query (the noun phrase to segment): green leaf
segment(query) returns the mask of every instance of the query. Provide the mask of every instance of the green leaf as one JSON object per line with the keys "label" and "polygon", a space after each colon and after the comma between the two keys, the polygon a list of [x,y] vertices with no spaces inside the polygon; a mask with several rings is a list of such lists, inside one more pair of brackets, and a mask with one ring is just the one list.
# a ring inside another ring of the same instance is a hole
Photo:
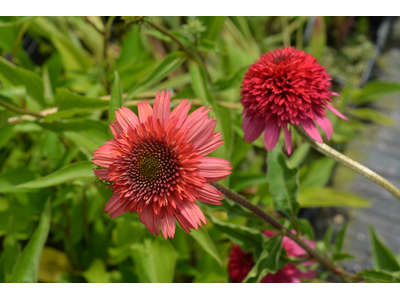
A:
{"label": "green leaf", "polygon": [[314,161],[311,165],[304,177],[300,182],[300,188],[302,189],[310,187],[321,187],[325,186],[330,179],[335,162],[334,160],[328,157],[323,157]]}
{"label": "green leaf", "polygon": [[82,273],[82,275],[86,280],[89,283],[109,283],[110,281],[109,275],[107,272],[105,262],[98,258],[94,260],[90,266],[86,271]]}
{"label": "green leaf", "polygon": [[373,264],[375,270],[400,271],[400,265],[392,251],[388,248],[380,236],[376,232],[372,226],[369,227],[372,252]]}
{"label": "green leaf", "polygon": [[33,19],[37,17],[35,16],[23,16],[25,17],[20,17],[18,20],[10,22],[0,22],[0,27],[9,27],[19,25],[24,23],[25,22]]}
{"label": "green leaf", "polygon": [[321,59],[325,49],[327,41],[327,33],[325,19],[323,16],[317,16],[314,23],[314,26],[310,41],[309,43],[310,49],[309,53],[319,60]]}
{"label": "green leaf", "polygon": [[289,164],[293,167],[299,167],[306,157],[310,149],[310,144],[306,143],[304,143],[294,151],[288,160],[289,160]]}
{"label": "green leaf", "polygon": [[270,191],[272,195],[275,209],[284,213],[290,218],[294,218],[297,214],[299,210],[299,204],[296,200],[299,188],[298,179],[298,170],[287,167],[285,156],[280,151],[278,146],[273,151],[268,153],[268,163],[267,178],[270,183]]}
{"label": "green leaf", "polygon": [[187,60],[186,56],[184,52],[177,51],[167,55],[151,72],[136,84],[132,88],[128,93],[127,99],[130,99],[138,93],[157,83],[163,79],[180,66]]}
{"label": "green leaf", "polygon": [[11,126],[6,126],[8,127],[1,128],[0,131],[0,149],[2,149],[15,134],[15,132],[13,131]]}
{"label": "green leaf", "polygon": [[51,215],[51,206],[50,199],[48,199],[45,204],[43,210],[38,227],[37,228],[26,247],[24,249],[16,264],[11,282],[16,283],[34,283],[38,281],[38,276],[39,266],[41,255],[47,239],[50,227]]}
{"label": "green leaf", "polygon": [[346,253],[337,252],[333,252],[335,253],[332,253],[332,257],[334,261],[340,261],[354,259],[354,256]]}
{"label": "green leaf", "polygon": [[309,188],[301,189],[299,194],[298,201],[301,208],[308,207],[369,207],[371,202],[359,196],[352,193],[344,192],[337,191],[327,187],[322,188]]}
{"label": "green leaf", "polygon": [[123,105],[122,92],[123,94],[121,80],[119,75],[117,71],[115,69],[114,74],[114,82],[113,84],[111,96],[109,110],[109,122],[113,122],[116,116],[115,111]]}
{"label": "green leaf", "polygon": [[393,119],[376,110],[377,109],[365,108],[358,108],[354,109],[349,109],[345,112],[365,121],[370,121],[377,124],[382,125],[392,125],[396,124],[396,120]]}
{"label": "green leaf", "polygon": [[12,214],[9,219],[7,231],[8,232],[3,242],[3,253],[2,257],[3,261],[3,270],[0,271],[4,271],[6,282],[8,282],[12,275],[14,267],[17,261],[19,254],[19,250],[20,252],[18,241],[16,237],[16,231],[14,225],[14,217]]}
{"label": "green leaf", "polygon": [[362,89],[357,91],[353,91],[351,99],[357,104],[364,104],[372,101],[379,100],[383,97],[386,96],[398,93],[400,93],[400,83],[396,82],[376,81],[371,81],[364,85]]}
{"label": "green leaf", "polygon": [[230,186],[232,190],[236,191],[240,191],[247,187],[255,185],[259,185],[262,184],[269,182],[264,174],[251,174],[244,172],[240,172],[240,171],[234,173],[230,175]]}
{"label": "green leaf", "polygon": [[18,167],[20,168],[13,169],[5,173],[0,175],[0,193],[24,193],[28,192],[27,190],[23,191],[14,188],[18,185],[35,179],[35,174],[31,171],[25,167]]}
{"label": "green leaf", "polygon": [[231,223],[221,221],[209,214],[207,215],[211,220],[215,228],[226,235],[232,242],[239,245],[243,250],[247,252],[254,251],[256,257],[258,258],[262,251],[262,245],[264,240],[268,238],[264,235],[258,230],[248,227]]}
{"label": "green leaf", "polygon": [[390,272],[382,270],[381,271],[371,270],[365,270],[358,274],[364,278],[369,280],[367,281],[370,282],[374,283],[379,282],[387,282],[400,283],[400,276],[399,272],[390,273]]}
{"label": "green leaf", "polygon": [[219,35],[221,30],[222,30],[226,16],[202,16],[200,17],[199,18],[201,22],[207,27],[207,30],[202,33],[201,36],[202,38],[206,38],[212,41],[214,41]]}
{"label": "green leaf", "polygon": [[348,224],[347,222],[340,230],[337,235],[336,238],[336,251],[339,252],[342,250],[342,247],[345,234]]}
{"label": "green leaf", "polygon": [[276,235],[268,240],[268,241],[264,243],[263,247],[263,251],[260,256],[255,265],[249,272],[243,282],[260,282],[265,275],[269,273],[275,273],[278,269],[279,264],[279,260],[282,248],[282,241],[283,237],[280,235]]}
{"label": "green leaf", "polygon": [[215,110],[215,107],[212,96],[209,91],[209,88],[207,84],[206,74],[204,69],[198,64],[194,62],[190,62],[189,65],[189,71],[191,76],[192,82],[192,86],[193,90],[198,97],[199,97],[203,104],[214,108]]}
{"label": "green leaf", "polygon": [[327,249],[329,249],[331,244],[333,232],[334,230],[334,225],[331,225],[326,231],[324,237],[324,243]]}
{"label": "green leaf", "polygon": [[45,106],[44,97],[44,90],[43,81],[41,77],[35,73],[26,69],[18,67],[14,65],[2,57],[0,57],[0,74],[4,76],[10,83],[16,86],[22,85],[26,87],[27,94],[29,95],[39,103],[43,107]]}
{"label": "green leaf", "polygon": [[152,240],[148,239],[144,241],[143,248],[137,252],[137,261],[139,280],[143,283],[172,283],[173,281],[177,256],[176,250],[171,245],[171,244],[165,241],[160,242],[157,240]]}
{"label": "green leaf", "polygon": [[93,178],[93,162],[78,162],[64,167],[59,170],[48,175],[25,183],[17,186],[17,188],[40,188],[52,186],[76,179],[87,178]]}
{"label": "green leaf", "polygon": [[212,256],[221,266],[222,262],[218,252],[212,240],[208,234],[207,230],[206,230],[202,228],[197,229],[199,230],[195,230],[191,231],[190,236],[194,238],[206,252]]}
{"label": "green leaf", "polygon": [[244,75],[248,68],[248,65],[244,67],[240,68],[237,72],[227,77],[224,77],[217,80],[213,85],[215,91],[219,92],[227,90],[231,88],[235,88],[240,85],[240,84],[243,79]]}

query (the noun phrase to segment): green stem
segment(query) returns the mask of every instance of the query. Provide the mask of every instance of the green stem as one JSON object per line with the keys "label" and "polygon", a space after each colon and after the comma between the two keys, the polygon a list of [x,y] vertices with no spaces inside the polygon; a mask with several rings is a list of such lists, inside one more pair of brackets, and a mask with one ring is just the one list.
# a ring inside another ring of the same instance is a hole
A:
{"label": "green stem", "polygon": [[216,188],[222,193],[229,199],[242,206],[248,209],[278,230],[293,240],[307,252],[313,260],[317,261],[328,269],[334,274],[342,278],[347,278],[353,281],[359,281],[363,279],[354,274],[349,273],[336,266],[329,260],[313,249],[302,239],[293,233],[288,229],[281,224],[273,217],[258,207],[254,205],[242,196],[220,184],[215,182],[209,183]]}
{"label": "green stem", "polygon": [[31,115],[38,118],[43,118],[45,117],[41,115],[26,108],[21,108],[19,107],[4,101],[0,99],[0,105],[6,108],[19,114],[22,114]]}
{"label": "green stem", "polygon": [[61,207],[62,209],[66,219],[65,235],[66,235],[67,242],[69,246],[71,252],[71,256],[75,266],[78,267],[79,267],[79,262],[76,250],[73,244],[71,232],[70,230],[71,226],[71,219],[67,206],[63,203],[62,202]]}
{"label": "green stem", "polygon": [[301,126],[294,126],[298,134],[306,141],[315,149],[325,155],[348,167],[362,175],[381,186],[388,191],[393,195],[400,201],[400,190],[386,179],[371,170],[363,165],[355,161],[335,150],[323,143],[319,143],[310,137],[304,130]]}

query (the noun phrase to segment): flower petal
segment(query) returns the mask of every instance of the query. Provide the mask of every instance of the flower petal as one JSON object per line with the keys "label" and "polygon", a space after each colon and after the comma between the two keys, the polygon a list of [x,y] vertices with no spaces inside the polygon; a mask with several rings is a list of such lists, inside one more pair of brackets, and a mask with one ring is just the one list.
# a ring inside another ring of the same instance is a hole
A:
{"label": "flower petal", "polygon": [[328,104],[326,104],[326,107],[329,109],[335,114],[339,117],[346,121],[347,121],[349,120],[336,109],[332,106]]}
{"label": "flower petal", "polygon": [[324,143],[323,142],[322,138],[319,132],[317,127],[312,120],[308,119],[303,119],[302,121],[301,119],[301,124],[306,132],[315,140],[320,143]]}
{"label": "flower petal", "polygon": [[210,185],[211,184],[203,184],[205,185],[201,188],[197,189],[199,195],[200,196],[196,199],[204,203],[206,203],[214,205],[220,205],[224,204],[220,201],[224,198],[224,195],[218,191],[215,187]]}
{"label": "flower petal", "polygon": [[142,101],[142,103],[137,104],[139,116],[140,123],[143,123],[147,121],[148,117],[152,116],[153,115],[153,111],[152,107],[147,103],[148,102]]}
{"label": "flower petal", "polygon": [[168,90],[166,94],[164,90],[163,89],[160,96],[160,91],[158,91],[155,100],[153,108],[153,119],[155,122],[158,118],[160,121],[160,123],[166,125],[169,120],[170,114],[170,93]]}
{"label": "flower petal", "polygon": [[315,118],[315,122],[319,125],[326,135],[328,139],[329,140],[330,140],[333,134],[333,127],[329,119],[325,116],[318,116]]}
{"label": "flower petal", "polygon": [[110,180],[109,173],[109,169],[95,169],[94,171],[93,169],[95,176],[96,176],[101,179],[108,181]]}
{"label": "flower petal", "polygon": [[261,134],[264,131],[265,127],[265,122],[251,121],[245,116],[243,120],[242,127],[244,131],[244,140],[250,143],[254,142]]}
{"label": "flower petal", "polygon": [[118,109],[115,113],[116,113],[116,122],[118,122],[124,131],[128,131],[129,128],[135,128],[137,124],[138,126],[139,124],[139,120],[135,113],[126,107],[122,106],[122,107]]}
{"label": "flower petal", "polygon": [[158,216],[153,214],[153,211],[150,205],[146,205],[142,212],[138,212],[139,218],[141,222],[145,225],[150,233],[158,236],[159,232],[160,223],[159,218]]}
{"label": "flower petal", "polygon": [[292,145],[291,132],[287,129],[287,125],[286,124],[284,125],[283,126],[285,137],[285,141],[287,152],[290,155],[292,151]]}
{"label": "flower petal", "polygon": [[264,138],[264,142],[266,149],[272,151],[276,145],[279,139],[281,129],[277,123],[275,122],[268,122],[265,127]]}
{"label": "flower petal", "polygon": [[207,182],[216,181],[223,179],[231,173],[231,163],[226,160],[220,158],[212,157],[203,157],[200,162],[202,162],[198,165],[197,166],[198,170],[198,174],[204,177],[207,181]]}
{"label": "flower petal", "polygon": [[183,205],[179,206],[179,209],[181,213],[191,226],[191,228],[198,229],[198,225],[202,226],[201,222],[202,220],[204,224],[206,224],[206,220],[203,213],[202,212],[196,203],[188,201],[186,201]]}
{"label": "flower petal", "polygon": [[174,236],[176,224],[175,221],[175,217],[170,215],[167,212],[164,217],[160,221],[162,232],[165,239],[168,239],[168,237],[173,238]]}
{"label": "flower petal", "polygon": [[187,100],[188,99],[184,100],[175,108],[173,110],[170,116],[172,118],[174,117],[178,119],[176,126],[178,129],[181,128],[182,124],[183,124],[190,109],[191,105],[191,103],[187,104]]}
{"label": "flower petal", "polygon": [[123,214],[127,211],[126,206],[126,201],[120,202],[120,198],[119,195],[114,194],[114,195],[108,202],[105,207],[105,212],[106,210],[107,214],[111,216],[111,218],[115,218],[122,215]]}

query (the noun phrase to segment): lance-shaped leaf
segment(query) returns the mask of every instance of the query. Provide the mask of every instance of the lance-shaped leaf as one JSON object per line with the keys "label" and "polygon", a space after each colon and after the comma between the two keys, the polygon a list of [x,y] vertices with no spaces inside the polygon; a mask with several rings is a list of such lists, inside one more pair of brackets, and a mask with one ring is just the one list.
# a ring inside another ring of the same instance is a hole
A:
{"label": "lance-shaped leaf", "polygon": [[400,271],[400,265],[392,251],[389,249],[382,239],[376,232],[372,226],[369,227],[370,232],[370,236],[372,252],[373,261],[373,265],[375,270],[399,271]]}
{"label": "lance-shaped leaf", "polygon": [[120,77],[117,71],[114,71],[114,79],[111,96],[109,108],[109,120],[110,122],[114,122],[115,116],[116,116],[115,111],[122,106],[123,102],[122,95],[122,86]]}
{"label": "lance-shaped leaf", "polygon": [[205,251],[209,254],[222,266],[222,262],[219,254],[212,240],[208,234],[207,230],[203,229],[204,228],[199,228],[199,230],[192,230],[190,236],[194,238]]}
{"label": "lance-shaped leaf", "polygon": [[58,185],[59,184],[76,179],[86,178],[90,178],[94,176],[93,173],[93,164],[90,162],[78,162],[64,167],[59,170],[48,175],[22,184],[17,186],[17,188],[40,188]]}
{"label": "lance-shaped leaf", "polygon": [[11,282],[16,283],[33,283],[38,282],[38,277],[39,265],[41,257],[42,252],[47,239],[50,227],[51,215],[51,206],[50,199],[48,199],[45,204],[40,220],[39,224],[35,232],[19,258],[15,267]]}
{"label": "lance-shaped leaf", "polygon": [[298,170],[295,168],[289,168],[286,163],[286,159],[282,153],[280,153],[279,147],[275,147],[274,151],[268,153],[268,165],[267,178],[270,183],[270,191],[272,195],[275,209],[281,211],[290,218],[292,218],[296,216],[299,210],[299,205],[297,201],[297,197],[299,188],[298,177]]}

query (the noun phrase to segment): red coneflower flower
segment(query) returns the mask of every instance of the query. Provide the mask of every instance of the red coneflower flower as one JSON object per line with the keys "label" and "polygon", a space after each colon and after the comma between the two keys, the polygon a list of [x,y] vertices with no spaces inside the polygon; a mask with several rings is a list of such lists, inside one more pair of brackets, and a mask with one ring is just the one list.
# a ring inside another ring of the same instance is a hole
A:
{"label": "red coneflower flower", "polygon": [[331,96],[340,96],[330,90],[331,84],[330,76],[314,57],[302,51],[284,47],[262,55],[254,64],[250,66],[242,82],[241,99],[244,109],[243,114],[245,115],[242,126],[245,133],[244,139],[250,143],[256,140],[264,130],[264,142],[267,150],[272,150],[278,141],[282,127],[285,134],[286,147],[290,155],[292,149],[291,136],[289,124],[302,125],[304,129],[312,138],[321,143],[323,142],[314,120],[322,129],[330,140],[333,130],[332,124],[326,116],[325,106],[342,119],[347,120],[342,114],[329,104]]}
{"label": "red coneflower flower", "polygon": [[[252,253],[244,252],[237,244],[232,246],[229,257],[228,270],[229,276],[233,283],[241,283],[245,278],[255,264]],[[299,283],[301,278],[306,279],[311,279],[316,277],[316,271],[310,270],[303,272],[294,264],[288,262],[284,267],[280,269],[274,274],[268,274],[259,282],[264,283]],[[286,236],[282,239],[282,246],[286,251],[287,254],[292,257],[304,257],[306,254],[305,250],[295,242]],[[275,231],[267,230],[263,232],[266,236],[271,237],[277,234]],[[305,268],[315,263],[313,261],[309,261],[302,264]],[[306,240],[310,247],[315,248],[315,242]]]}
{"label": "red coneflower flower", "polygon": [[148,229],[150,233],[158,235],[160,225],[165,239],[175,236],[175,218],[184,230],[189,233],[191,228],[198,229],[206,220],[202,212],[196,203],[196,200],[220,206],[223,195],[216,188],[206,183],[220,180],[230,174],[231,163],[223,159],[205,156],[219,147],[223,142],[220,138],[222,134],[213,132],[217,122],[208,116],[209,109],[202,107],[187,116],[191,105],[184,99],[170,114],[170,94],[163,91],[157,94],[153,108],[145,101],[138,105],[139,119],[132,111],[125,107],[120,108],[116,113],[115,122],[110,125],[114,138],[108,141],[94,152],[93,162],[106,169],[94,170],[96,176],[102,179],[113,182],[112,186],[114,195],[106,205],[105,210],[113,219],[128,211],[133,212],[138,212],[140,220]]}

